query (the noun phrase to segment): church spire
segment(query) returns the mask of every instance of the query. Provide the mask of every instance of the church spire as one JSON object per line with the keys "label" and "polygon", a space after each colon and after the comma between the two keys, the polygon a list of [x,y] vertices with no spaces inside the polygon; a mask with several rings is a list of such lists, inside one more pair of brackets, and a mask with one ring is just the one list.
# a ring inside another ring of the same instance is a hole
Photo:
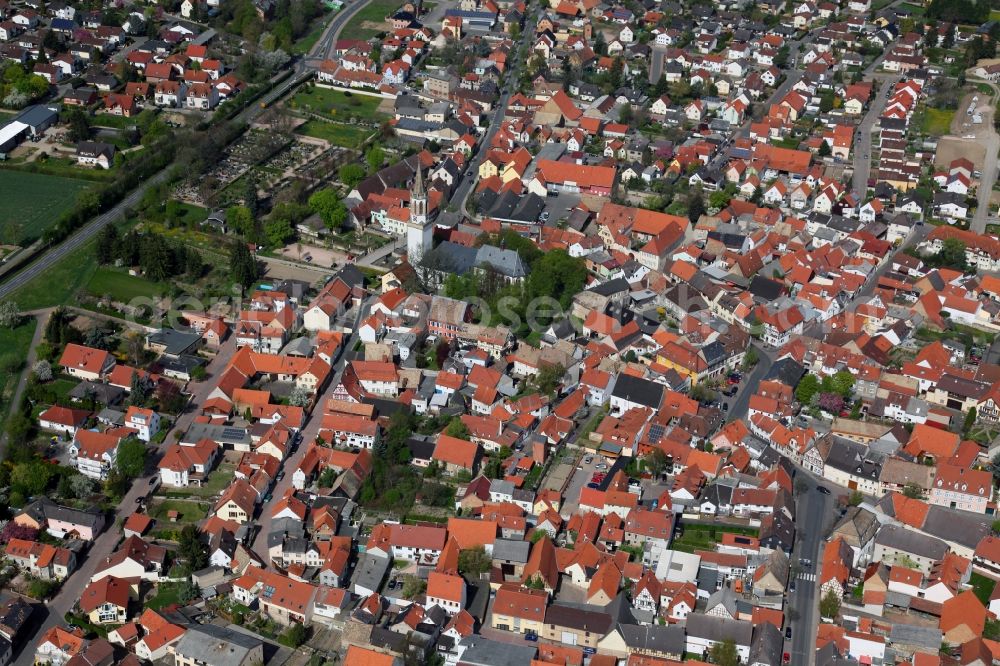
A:
{"label": "church spire", "polygon": [[422,197],[426,196],[423,179],[421,166],[418,164],[416,171],[416,176],[412,192],[412,196],[417,197]]}

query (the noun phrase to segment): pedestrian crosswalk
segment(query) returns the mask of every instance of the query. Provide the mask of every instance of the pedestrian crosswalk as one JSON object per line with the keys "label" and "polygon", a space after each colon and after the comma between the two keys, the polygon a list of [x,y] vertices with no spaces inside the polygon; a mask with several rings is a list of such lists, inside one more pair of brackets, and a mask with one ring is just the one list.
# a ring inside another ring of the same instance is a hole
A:
{"label": "pedestrian crosswalk", "polygon": [[805,581],[812,582],[816,581],[817,577],[815,573],[800,573],[796,579]]}

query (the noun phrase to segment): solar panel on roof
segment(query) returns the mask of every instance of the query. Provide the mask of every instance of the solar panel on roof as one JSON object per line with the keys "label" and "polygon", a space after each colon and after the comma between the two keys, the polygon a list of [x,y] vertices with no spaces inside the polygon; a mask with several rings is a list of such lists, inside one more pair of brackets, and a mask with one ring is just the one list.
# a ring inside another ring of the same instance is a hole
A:
{"label": "solar panel on roof", "polygon": [[243,429],[235,428],[225,428],[223,431],[223,437],[230,438],[234,438],[241,439],[245,436],[245,432]]}
{"label": "solar panel on roof", "polygon": [[654,424],[650,426],[649,435],[649,439],[651,443],[656,443],[662,438],[665,433],[665,426],[661,424]]}

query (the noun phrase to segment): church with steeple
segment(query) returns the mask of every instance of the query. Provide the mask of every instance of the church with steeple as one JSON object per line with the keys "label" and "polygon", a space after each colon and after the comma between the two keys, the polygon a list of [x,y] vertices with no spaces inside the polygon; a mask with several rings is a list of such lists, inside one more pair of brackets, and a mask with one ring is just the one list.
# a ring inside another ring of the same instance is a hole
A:
{"label": "church with steeple", "polygon": [[424,254],[432,249],[434,223],[429,219],[428,210],[428,197],[423,178],[422,168],[418,165],[416,171],[416,175],[410,195],[409,218],[407,222],[407,250],[408,260],[411,265],[416,266],[420,261]]}

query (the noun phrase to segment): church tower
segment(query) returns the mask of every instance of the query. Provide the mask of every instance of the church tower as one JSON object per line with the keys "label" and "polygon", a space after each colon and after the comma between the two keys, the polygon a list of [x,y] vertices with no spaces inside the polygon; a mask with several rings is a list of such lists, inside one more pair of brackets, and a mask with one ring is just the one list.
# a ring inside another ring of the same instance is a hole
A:
{"label": "church tower", "polygon": [[424,254],[432,248],[434,224],[428,221],[428,204],[427,193],[423,181],[422,168],[418,165],[414,184],[410,194],[409,218],[407,225],[407,250],[409,263],[414,266],[418,264]]}

